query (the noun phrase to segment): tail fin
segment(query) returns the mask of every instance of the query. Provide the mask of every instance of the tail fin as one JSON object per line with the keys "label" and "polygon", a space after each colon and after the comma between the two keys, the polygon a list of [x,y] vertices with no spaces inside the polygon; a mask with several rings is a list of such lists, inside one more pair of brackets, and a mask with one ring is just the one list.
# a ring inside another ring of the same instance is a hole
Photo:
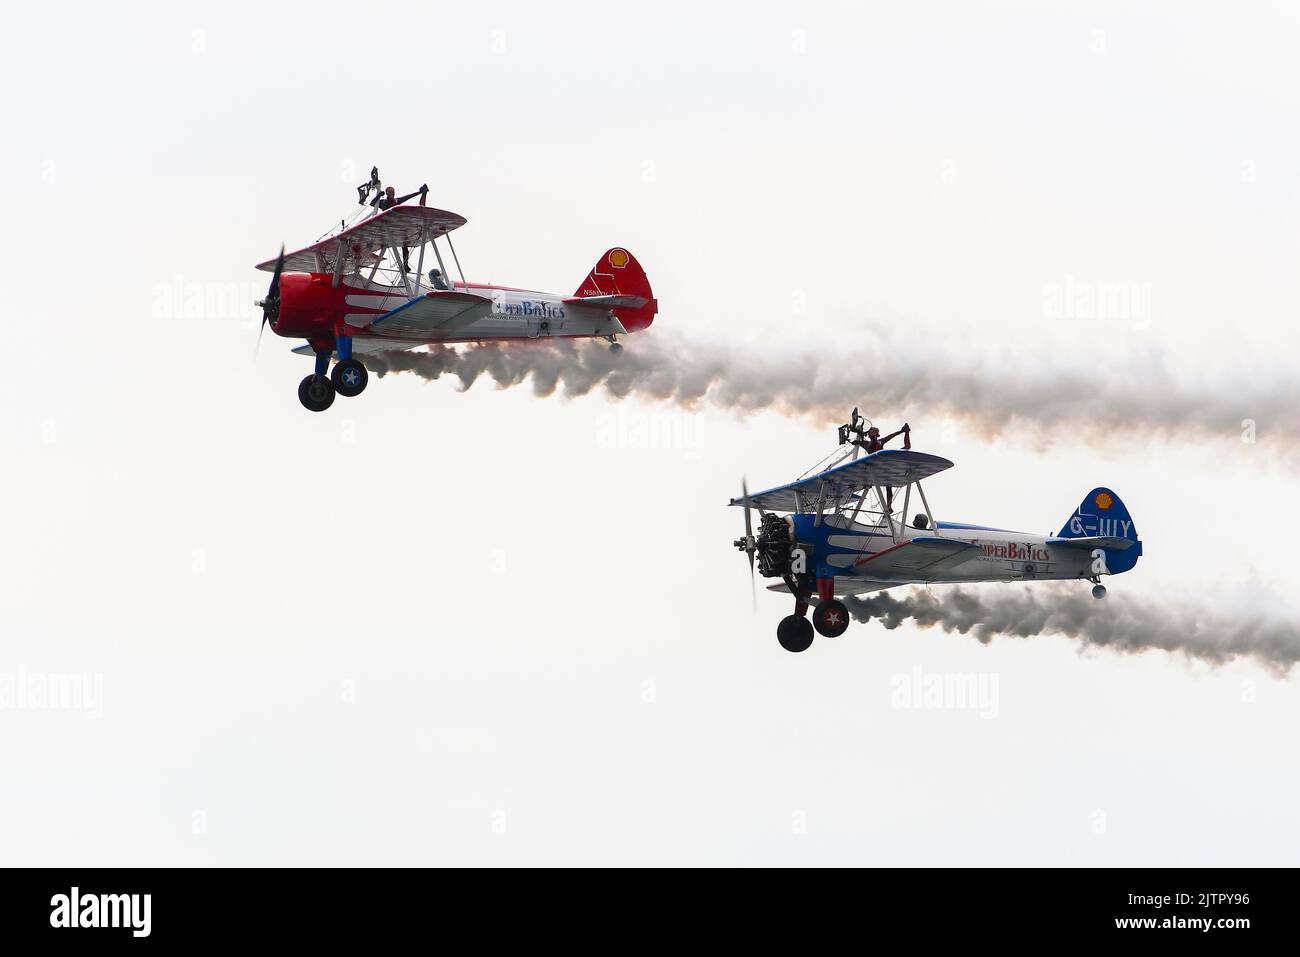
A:
{"label": "tail fin", "polygon": [[636,308],[617,307],[613,311],[625,328],[630,332],[646,328],[651,324],[657,311],[657,304],[644,270],[632,254],[624,248],[616,247],[608,250],[602,255],[575,292],[575,297],[587,297],[605,295],[624,295],[641,297],[649,301],[644,305]]}
{"label": "tail fin", "polygon": [[1121,549],[1106,548],[1107,564],[1111,573],[1125,571],[1133,567],[1142,551],[1135,525],[1127,508],[1116,493],[1106,487],[1099,487],[1090,491],[1062,527],[1058,537],[1065,539],[1085,538],[1122,539],[1136,543],[1136,547],[1125,547]]}

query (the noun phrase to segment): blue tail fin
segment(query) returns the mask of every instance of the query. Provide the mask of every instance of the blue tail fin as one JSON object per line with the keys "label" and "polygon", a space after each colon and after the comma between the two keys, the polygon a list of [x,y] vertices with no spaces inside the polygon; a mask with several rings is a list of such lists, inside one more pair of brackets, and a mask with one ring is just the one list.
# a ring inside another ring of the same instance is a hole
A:
{"label": "blue tail fin", "polygon": [[1106,487],[1099,487],[1090,491],[1062,527],[1058,537],[1067,539],[1096,537],[1101,538],[1126,539],[1138,544],[1122,549],[1106,548],[1107,565],[1111,574],[1131,569],[1142,554],[1142,548],[1135,525],[1127,508],[1116,493]]}
{"label": "blue tail fin", "polygon": [[1088,493],[1072,515],[1067,520],[1059,533],[1061,538],[1074,538],[1095,536],[1121,538],[1137,541],[1138,537],[1135,526],[1126,507],[1117,494],[1108,488],[1098,487]]}

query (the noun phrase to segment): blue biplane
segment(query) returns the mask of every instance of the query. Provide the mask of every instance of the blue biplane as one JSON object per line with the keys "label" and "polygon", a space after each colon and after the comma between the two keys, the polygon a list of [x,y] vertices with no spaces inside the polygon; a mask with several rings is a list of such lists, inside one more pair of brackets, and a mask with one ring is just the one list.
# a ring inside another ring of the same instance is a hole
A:
{"label": "blue biplane", "polygon": [[[734,542],[762,576],[783,580],[769,589],[794,594],[795,612],[779,622],[778,642],[789,652],[804,652],[811,644],[815,633],[836,638],[846,631],[851,617],[843,598],[909,584],[1082,579],[1092,582],[1094,598],[1106,596],[1101,577],[1131,570],[1143,552],[1131,515],[1116,493],[1102,486],[1089,491],[1055,536],[1042,536],[986,526],[936,520],[921,482],[953,466],[951,460],[909,449],[884,449],[864,454],[865,443],[850,440],[863,432],[856,410],[849,426],[840,428],[841,447],[830,465],[792,483],[752,494],[742,483],[742,496],[729,502],[744,509],[745,535]],[[919,510],[909,521],[907,517],[915,499]],[[758,512],[758,532],[754,532],[753,511]]]}

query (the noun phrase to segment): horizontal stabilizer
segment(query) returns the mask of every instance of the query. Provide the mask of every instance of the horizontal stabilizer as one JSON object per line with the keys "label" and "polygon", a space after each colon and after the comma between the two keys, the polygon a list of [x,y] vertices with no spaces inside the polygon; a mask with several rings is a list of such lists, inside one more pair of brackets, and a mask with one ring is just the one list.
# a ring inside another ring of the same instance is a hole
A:
{"label": "horizontal stabilizer", "polygon": [[566,304],[588,306],[607,309],[620,308],[638,309],[644,306],[650,301],[646,297],[632,295],[608,295],[581,296],[571,297],[562,300]]}
{"label": "horizontal stabilizer", "polygon": [[1125,550],[1134,546],[1136,542],[1130,539],[1102,536],[1068,538],[1058,537],[1047,538],[1046,544],[1051,545],[1082,548],[1091,550],[1096,548]]}

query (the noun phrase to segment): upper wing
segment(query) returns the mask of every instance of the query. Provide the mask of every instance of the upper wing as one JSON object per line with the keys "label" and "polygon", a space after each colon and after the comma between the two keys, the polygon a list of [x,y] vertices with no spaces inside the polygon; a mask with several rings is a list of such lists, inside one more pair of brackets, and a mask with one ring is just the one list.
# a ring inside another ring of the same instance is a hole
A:
{"label": "upper wing", "polygon": [[[885,449],[798,481],[749,496],[751,506],[773,511],[798,512],[815,510],[819,497],[824,505],[848,501],[851,496],[865,488],[876,486],[898,487],[930,476],[953,466],[953,462],[935,455],[902,449]],[[730,505],[743,505],[743,499],[732,498]]]}
{"label": "upper wing", "polygon": [[[285,255],[284,270],[290,272],[333,273],[340,256],[343,260],[341,273],[347,274],[358,270],[362,264],[372,262],[374,253],[386,247],[418,246],[464,225],[468,221],[457,214],[429,207],[415,206],[396,206],[363,220],[338,234],[319,241],[310,246]],[[271,259],[255,267],[265,271],[275,271],[277,259]]]}

